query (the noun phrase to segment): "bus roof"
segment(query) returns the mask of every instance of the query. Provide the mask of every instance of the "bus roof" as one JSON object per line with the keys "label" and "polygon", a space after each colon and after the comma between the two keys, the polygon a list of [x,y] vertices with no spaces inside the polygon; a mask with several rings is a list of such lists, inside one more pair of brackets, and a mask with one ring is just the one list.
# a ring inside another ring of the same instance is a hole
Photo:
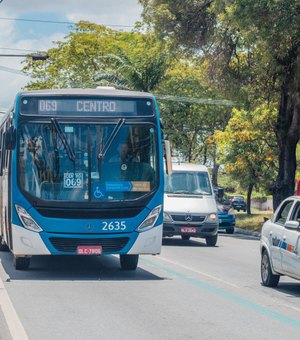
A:
{"label": "bus roof", "polygon": [[100,96],[123,97],[128,97],[153,98],[152,94],[145,92],[134,91],[124,90],[113,89],[110,87],[104,88],[106,87],[100,87],[102,88],[88,89],[89,88],[83,89],[77,88],[55,89],[39,90],[25,91],[19,92],[19,96],[96,96],[100,95]]}

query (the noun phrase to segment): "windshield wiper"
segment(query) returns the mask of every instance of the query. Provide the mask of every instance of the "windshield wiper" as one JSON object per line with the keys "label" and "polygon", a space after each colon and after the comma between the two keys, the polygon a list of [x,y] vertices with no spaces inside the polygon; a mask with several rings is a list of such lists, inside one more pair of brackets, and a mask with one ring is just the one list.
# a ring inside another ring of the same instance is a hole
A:
{"label": "windshield wiper", "polygon": [[107,141],[99,152],[97,156],[98,160],[102,160],[105,156],[105,155],[114,139],[125,122],[125,118],[121,118],[118,122],[114,128]]}
{"label": "windshield wiper", "polygon": [[57,133],[63,144],[68,156],[71,161],[75,162],[76,157],[75,156],[74,152],[70,146],[65,135],[62,130],[59,124],[56,119],[57,118],[51,118],[51,122],[53,125]]}
{"label": "windshield wiper", "polygon": [[105,155],[114,139],[125,122],[125,118],[121,118],[118,122],[114,128],[107,141],[104,145],[99,151],[98,156],[97,154],[98,164],[99,180],[101,180],[101,173],[102,161],[105,156]]}

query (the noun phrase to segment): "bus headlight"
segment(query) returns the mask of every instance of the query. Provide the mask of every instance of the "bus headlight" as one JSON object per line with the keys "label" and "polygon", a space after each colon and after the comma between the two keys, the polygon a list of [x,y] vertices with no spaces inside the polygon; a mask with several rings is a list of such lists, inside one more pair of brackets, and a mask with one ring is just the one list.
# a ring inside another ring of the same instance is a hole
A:
{"label": "bus headlight", "polygon": [[162,205],[159,205],[152,210],[146,218],[140,225],[140,226],[135,230],[139,232],[143,232],[153,228],[160,214],[162,207]]}
{"label": "bus headlight", "polygon": [[25,228],[32,231],[36,232],[40,232],[44,230],[34,221],[34,220],[24,208],[18,205],[15,205],[16,210],[20,220]]}

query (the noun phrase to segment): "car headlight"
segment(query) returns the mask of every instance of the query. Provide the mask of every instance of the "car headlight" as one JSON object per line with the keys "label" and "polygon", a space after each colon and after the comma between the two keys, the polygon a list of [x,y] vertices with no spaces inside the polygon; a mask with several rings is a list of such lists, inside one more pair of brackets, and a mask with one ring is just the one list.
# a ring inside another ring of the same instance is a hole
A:
{"label": "car headlight", "polygon": [[228,215],[235,215],[234,209],[232,208],[231,207],[228,211]]}
{"label": "car headlight", "polygon": [[217,214],[213,213],[212,213],[208,215],[206,221],[209,222],[214,222],[218,221],[218,219]]}
{"label": "car headlight", "polygon": [[164,212],[163,214],[163,218],[164,222],[172,222],[172,219],[170,215],[168,214],[170,213]]}
{"label": "car headlight", "polygon": [[15,207],[20,220],[25,228],[32,231],[36,232],[40,232],[44,230],[34,221],[34,220],[26,210],[22,207],[16,204]]}
{"label": "car headlight", "polygon": [[157,220],[160,214],[162,207],[162,205],[159,205],[153,209],[145,219],[139,226],[135,231],[142,232],[146,231],[154,227]]}

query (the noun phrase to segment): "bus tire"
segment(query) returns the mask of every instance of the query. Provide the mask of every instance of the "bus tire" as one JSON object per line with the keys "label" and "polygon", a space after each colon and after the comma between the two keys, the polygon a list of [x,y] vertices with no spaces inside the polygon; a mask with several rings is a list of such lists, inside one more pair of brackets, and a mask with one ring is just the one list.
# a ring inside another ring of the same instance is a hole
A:
{"label": "bus tire", "polygon": [[121,269],[124,270],[136,270],[138,264],[139,256],[140,255],[129,255],[125,254],[127,255],[120,255],[120,261]]}
{"label": "bus tire", "polygon": [[30,262],[30,257],[18,257],[14,256],[14,266],[16,270],[27,270],[29,268]]}
{"label": "bus tire", "polygon": [[8,251],[9,249],[9,248],[3,239],[1,235],[0,238],[0,251]]}

